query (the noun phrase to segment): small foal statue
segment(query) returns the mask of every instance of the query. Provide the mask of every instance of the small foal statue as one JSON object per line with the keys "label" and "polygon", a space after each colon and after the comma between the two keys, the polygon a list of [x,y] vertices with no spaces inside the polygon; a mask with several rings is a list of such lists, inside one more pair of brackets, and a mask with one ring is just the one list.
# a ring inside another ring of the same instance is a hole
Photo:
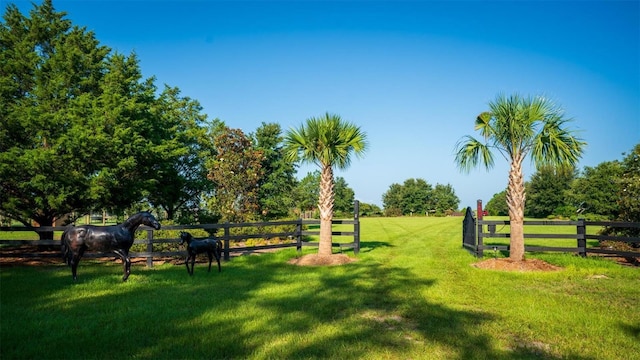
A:
{"label": "small foal statue", "polygon": [[[193,275],[195,259],[197,254],[207,253],[209,260],[208,272],[210,272],[213,257],[215,256],[218,266],[219,273],[221,270],[220,260],[222,251],[222,245],[220,241],[214,238],[210,238],[202,240],[194,240],[191,234],[187,232],[180,232],[180,240],[179,244],[182,245],[185,241],[187,244],[187,250],[188,254],[185,263],[187,270],[190,275]],[[189,260],[191,260],[191,268],[189,268]]]}

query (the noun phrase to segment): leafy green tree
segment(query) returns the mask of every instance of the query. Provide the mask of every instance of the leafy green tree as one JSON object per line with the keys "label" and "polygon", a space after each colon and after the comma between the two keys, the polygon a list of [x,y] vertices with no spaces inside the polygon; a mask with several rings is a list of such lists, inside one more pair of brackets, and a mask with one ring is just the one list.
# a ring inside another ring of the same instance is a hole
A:
{"label": "leafy green tree", "polygon": [[423,179],[415,179],[411,178],[406,180],[403,184],[401,207],[403,214],[408,214],[413,215],[414,213],[423,214],[431,210],[436,210],[433,201],[433,187]]}
{"label": "leafy green tree", "polygon": [[354,190],[349,187],[347,181],[342,177],[337,177],[335,181],[334,189],[335,197],[334,212],[343,216],[352,216],[354,209],[355,194]]}
{"label": "leafy green tree", "polygon": [[402,215],[422,214],[431,213],[443,214],[448,210],[455,210],[459,204],[459,200],[454,190],[451,185],[436,184],[435,188],[423,179],[417,179],[411,178],[404,181],[403,185],[397,184],[392,184],[387,192],[383,193],[383,202],[386,214],[391,216]]}
{"label": "leafy green tree", "polygon": [[575,209],[581,208],[585,209],[584,214],[600,215],[612,220],[617,218],[618,214],[618,198],[621,191],[621,186],[619,180],[622,176],[624,170],[619,161],[608,161],[599,164],[595,167],[585,167],[581,175],[572,184],[568,196],[569,202],[573,205]]}
{"label": "leafy green tree", "polygon": [[286,217],[294,206],[294,199],[292,193],[296,183],[295,174],[295,168],[292,163],[284,159],[283,144],[283,138],[280,125],[273,123],[270,124],[262,123],[255,133],[256,148],[264,153],[264,158],[261,165],[263,171],[263,175],[258,185],[259,212],[264,220],[283,218]]}
{"label": "leafy green tree", "polygon": [[[626,222],[640,222],[640,144],[637,144],[630,153],[626,155],[622,162],[623,173],[619,180],[620,189],[618,199],[618,220]],[[626,229],[617,229],[620,233],[630,237],[636,237],[640,236],[640,228],[628,228]],[[635,243],[635,247],[640,247],[640,243]]]}
{"label": "leafy green tree", "polygon": [[456,210],[460,203],[460,201],[456,194],[454,189],[450,184],[444,185],[440,184],[436,184],[436,185],[432,192],[433,205],[433,209],[435,209],[437,214],[443,214],[449,210]]}
{"label": "leafy green tree", "polygon": [[96,197],[90,186],[88,175],[100,171],[104,155],[99,148],[99,140],[82,143],[89,137],[87,133],[102,134],[102,124],[91,116],[107,68],[106,59],[110,49],[100,45],[92,33],[72,25],[63,13],[55,11],[50,0],[45,0],[40,6],[34,5],[29,18],[21,14],[14,4],[7,5],[0,28],[0,163],[0,214],[29,225],[32,220],[43,226],[52,225],[54,219],[74,211],[85,212],[93,206]]}
{"label": "leafy green tree", "polygon": [[202,108],[198,102],[187,97],[181,97],[179,89],[166,86],[164,90],[157,99],[152,109],[153,117],[157,124],[154,128],[157,137],[164,140],[162,144],[162,151],[156,153],[155,180],[147,196],[148,201],[155,207],[161,207],[166,213],[168,219],[172,220],[181,211],[189,213],[198,208],[203,194],[213,190],[213,183],[207,179],[206,160],[211,157],[211,145],[207,137],[207,125],[215,126],[207,123],[206,115],[202,113]]}
{"label": "leafy green tree", "polygon": [[337,115],[326,113],[323,117],[307,119],[306,124],[297,129],[289,130],[285,138],[286,157],[293,162],[299,159],[305,162],[317,164],[321,170],[321,177],[318,208],[320,212],[320,238],[318,255],[327,256],[332,254],[332,223],[334,203],[334,182],[333,167],[336,166],[340,169],[345,169],[350,165],[352,153],[358,156],[363,155],[367,147],[366,134],[358,127],[351,123],[344,121]]}
{"label": "leafy green tree", "polygon": [[361,202],[360,205],[360,215],[363,216],[381,216],[383,213],[382,209],[377,205],[368,203]]}
{"label": "leafy green tree", "polygon": [[537,218],[545,218],[556,213],[556,210],[566,205],[566,194],[575,178],[575,168],[568,168],[545,166],[540,166],[532,176],[527,188],[527,200],[525,208],[525,215]]}
{"label": "leafy green tree", "polygon": [[91,182],[91,190],[94,197],[94,209],[107,209],[116,213],[121,213],[133,204],[145,198],[155,183],[156,169],[159,165],[160,153],[166,149],[164,139],[158,129],[163,125],[154,119],[151,109],[155,102],[156,88],[153,83],[153,78],[143,79],[136,54],[127,57],[116,53],[107,60],[107,71],[101,84],[101,92],[92,108],[92,113],[84,124],[80,123],[78,129],[78,138],[83,140],[76,144],[76,152],[85,145],[95,151],[88,160],[93,161],[98,171],[86,174]]}
{"label": "leafy green tree", "polygon": [[508,216],[508,209],[506,199],[506,190],[501,192],[493,195],[493,197],[486,203],[485,209],[489,215],[494,216]]}
{"label": "leafy green tree", "polygon": [[296,207],[300,209],[304,213],[313,212],[314,209],[317,209],[318,200],[320,185],[320,173],[317,169],[316,171],[307,173],[307,175],[298,182],[294,190],[294,200]]}
{"label": "leafy green tree", "polygon": [[209,198],[208,205],[213,212],[220,215],[221,221],[236,222],[248,221],[256,217],[259,206],[258,201],[258,185],[263,173],[261,165],[264,159],[262,151],[255,149],[250,138],[240,130],[225,127],[214,141],[215,147],[215,156],[207,165],[209,170],[208,177],[215,185],[214,196]]}
{"label": "leafy green tree", "polygon": [[467,172],[480,164],[489,170],[494,164],[494,156],[492,151],[498,151],[510,164],[506,199],[509,210],[510,226],[510,260],[519,261],[524,260],[524,237],[523,228],[525,201],[525,187],[522,163],[529,155],[536,167],[547,165],[554,166],[575,166],[582,153],[585,143],[575,136],[572,131],[565,127],[568,121],[564,116],[562,110],[546,98],[540,97],[522,97],[518,95],[507,96],[499,95],[495,100],[489,103],[489,111],[481,113],[476,119],[475,129],[479,131],[484,141],[477,140],[471,136],[465,136],[456,145],[456,162],[460,169]]}
{"label": "leafy green tree", "polygon": [[398,216],[403,214],[403,207],[402,203],[403,193],[403,186],[394,182],[382,196],[383,204],[386,216]]}

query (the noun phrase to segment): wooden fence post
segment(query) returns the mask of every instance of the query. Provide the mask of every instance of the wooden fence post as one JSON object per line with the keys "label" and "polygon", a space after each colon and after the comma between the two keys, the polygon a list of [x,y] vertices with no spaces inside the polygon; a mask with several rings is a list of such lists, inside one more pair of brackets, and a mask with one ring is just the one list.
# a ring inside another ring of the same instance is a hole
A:
{"label": "wooden fence post", "polygon": [[477,255],[479,258],[483,258],[483,227],[482,222],[484,213],[482,201],[483,200],[479,199],[477,201],[477,211],[476,215],[478,227],[477,225],[477,236],[478,240],[477,245]]}
{"label": "wooden fence post", "polygon": [[299,253],[301,253],[302,249],[302,218],[300,218],[297,223],[296,226],[296,241],[297,245],[296,245],[298,254]]}
{"label": "wooden fence post", "polygon": [[360,232],[359,211],[359,201],[355,199],[354,206],[354,254],[358,255],[360,248]]}
{"label": "wooden fence post", "polygon": [[482,258],[483,258],[483,227],[481,218],[477,218],[476,220],[477,228],[477,240],[476,251],[477,257]]}
{"label": "wooden fence post", "polygon": [[230,239],[230,231],[229,222],[226,222],[224,226],[224,240],[223,238],[224,244],[224,260],[229,260],[230,258],[229,251],[230,243],[229,245]]}
{"label": "wooden fence post", "polygon": [[584,218],[580,218],[579,220],[578,218],[577,231],[577,240],[578,254],[583,257],[586,257],[587,253],[586,252],[586,227],[585,220]]}
{"label": "wooden fence post", "polygon": [[[147,230],[147,243],[146,250],[149,254],[153,252],[153,230]],[[148,256],[146,260],[147,266],[149,267],[153,267],[153,258],[152,256]]]}

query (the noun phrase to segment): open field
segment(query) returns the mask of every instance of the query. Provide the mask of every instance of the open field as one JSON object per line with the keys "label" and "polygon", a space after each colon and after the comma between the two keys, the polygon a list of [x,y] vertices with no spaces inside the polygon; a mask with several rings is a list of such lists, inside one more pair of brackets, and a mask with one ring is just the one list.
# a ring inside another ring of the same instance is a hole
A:
{"label": "open field", "polygon": [[478,260],[461,248],[461,218],[361,218],[361,250],[356,262],[336,267],[297,267],[286,262],[297,255],[295,248],[260,255],[236,257],[223,264],[223,273],[207,272],[204,264],[196,264],[194,277],[188,277],[185,267],[167,264],[150,268],[134,266],[128,282],[121,282],[122,269],[119,263],[99,263],[83,259],[78,270],[78,281],[74,283],[68,268],[61,265],[2,267],[0,275],[0,355],[1,359],[32,358],[86,359],[91,358],[181,359],[190,358],[283,359],[287,358],[392,359],[632,359],[640,354],[640,269],[593,257],[585,259],[569,254],[534,254],[530,255],[562,267],[561,271],[520,273],[485,270],[470,266]]}

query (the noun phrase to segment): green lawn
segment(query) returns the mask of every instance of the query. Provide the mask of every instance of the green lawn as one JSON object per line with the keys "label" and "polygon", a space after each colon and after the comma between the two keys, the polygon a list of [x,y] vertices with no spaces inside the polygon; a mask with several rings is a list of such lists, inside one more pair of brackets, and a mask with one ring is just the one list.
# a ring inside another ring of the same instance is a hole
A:
{"label": "green lawn", "polygon": [[82,359],[98,358],[177,359],[216,358],[253,359],[318,358],[349,359],[631,359],[640,353],[640,270],[595,258],[582,258],[568,254],[532,254],[564,269],[553,273],[514,273],[477,269],[470,265],[478,260],[461,248],[462,218],[361,218],[361,249],[357,262],[335,267],[296,267],[286,262],[297,254],[291,248],[276,253],[237,257],[223,264],[223,273],[207,273],[205,264],[196,264],[194,277],[189,277],[184,266],[165,265],[149,268],[134,265],[128,283],[121,282],[121,263],[81,262],[75,284],[67,267],[2,267],[0,281],[0,359],[47,358]]}

